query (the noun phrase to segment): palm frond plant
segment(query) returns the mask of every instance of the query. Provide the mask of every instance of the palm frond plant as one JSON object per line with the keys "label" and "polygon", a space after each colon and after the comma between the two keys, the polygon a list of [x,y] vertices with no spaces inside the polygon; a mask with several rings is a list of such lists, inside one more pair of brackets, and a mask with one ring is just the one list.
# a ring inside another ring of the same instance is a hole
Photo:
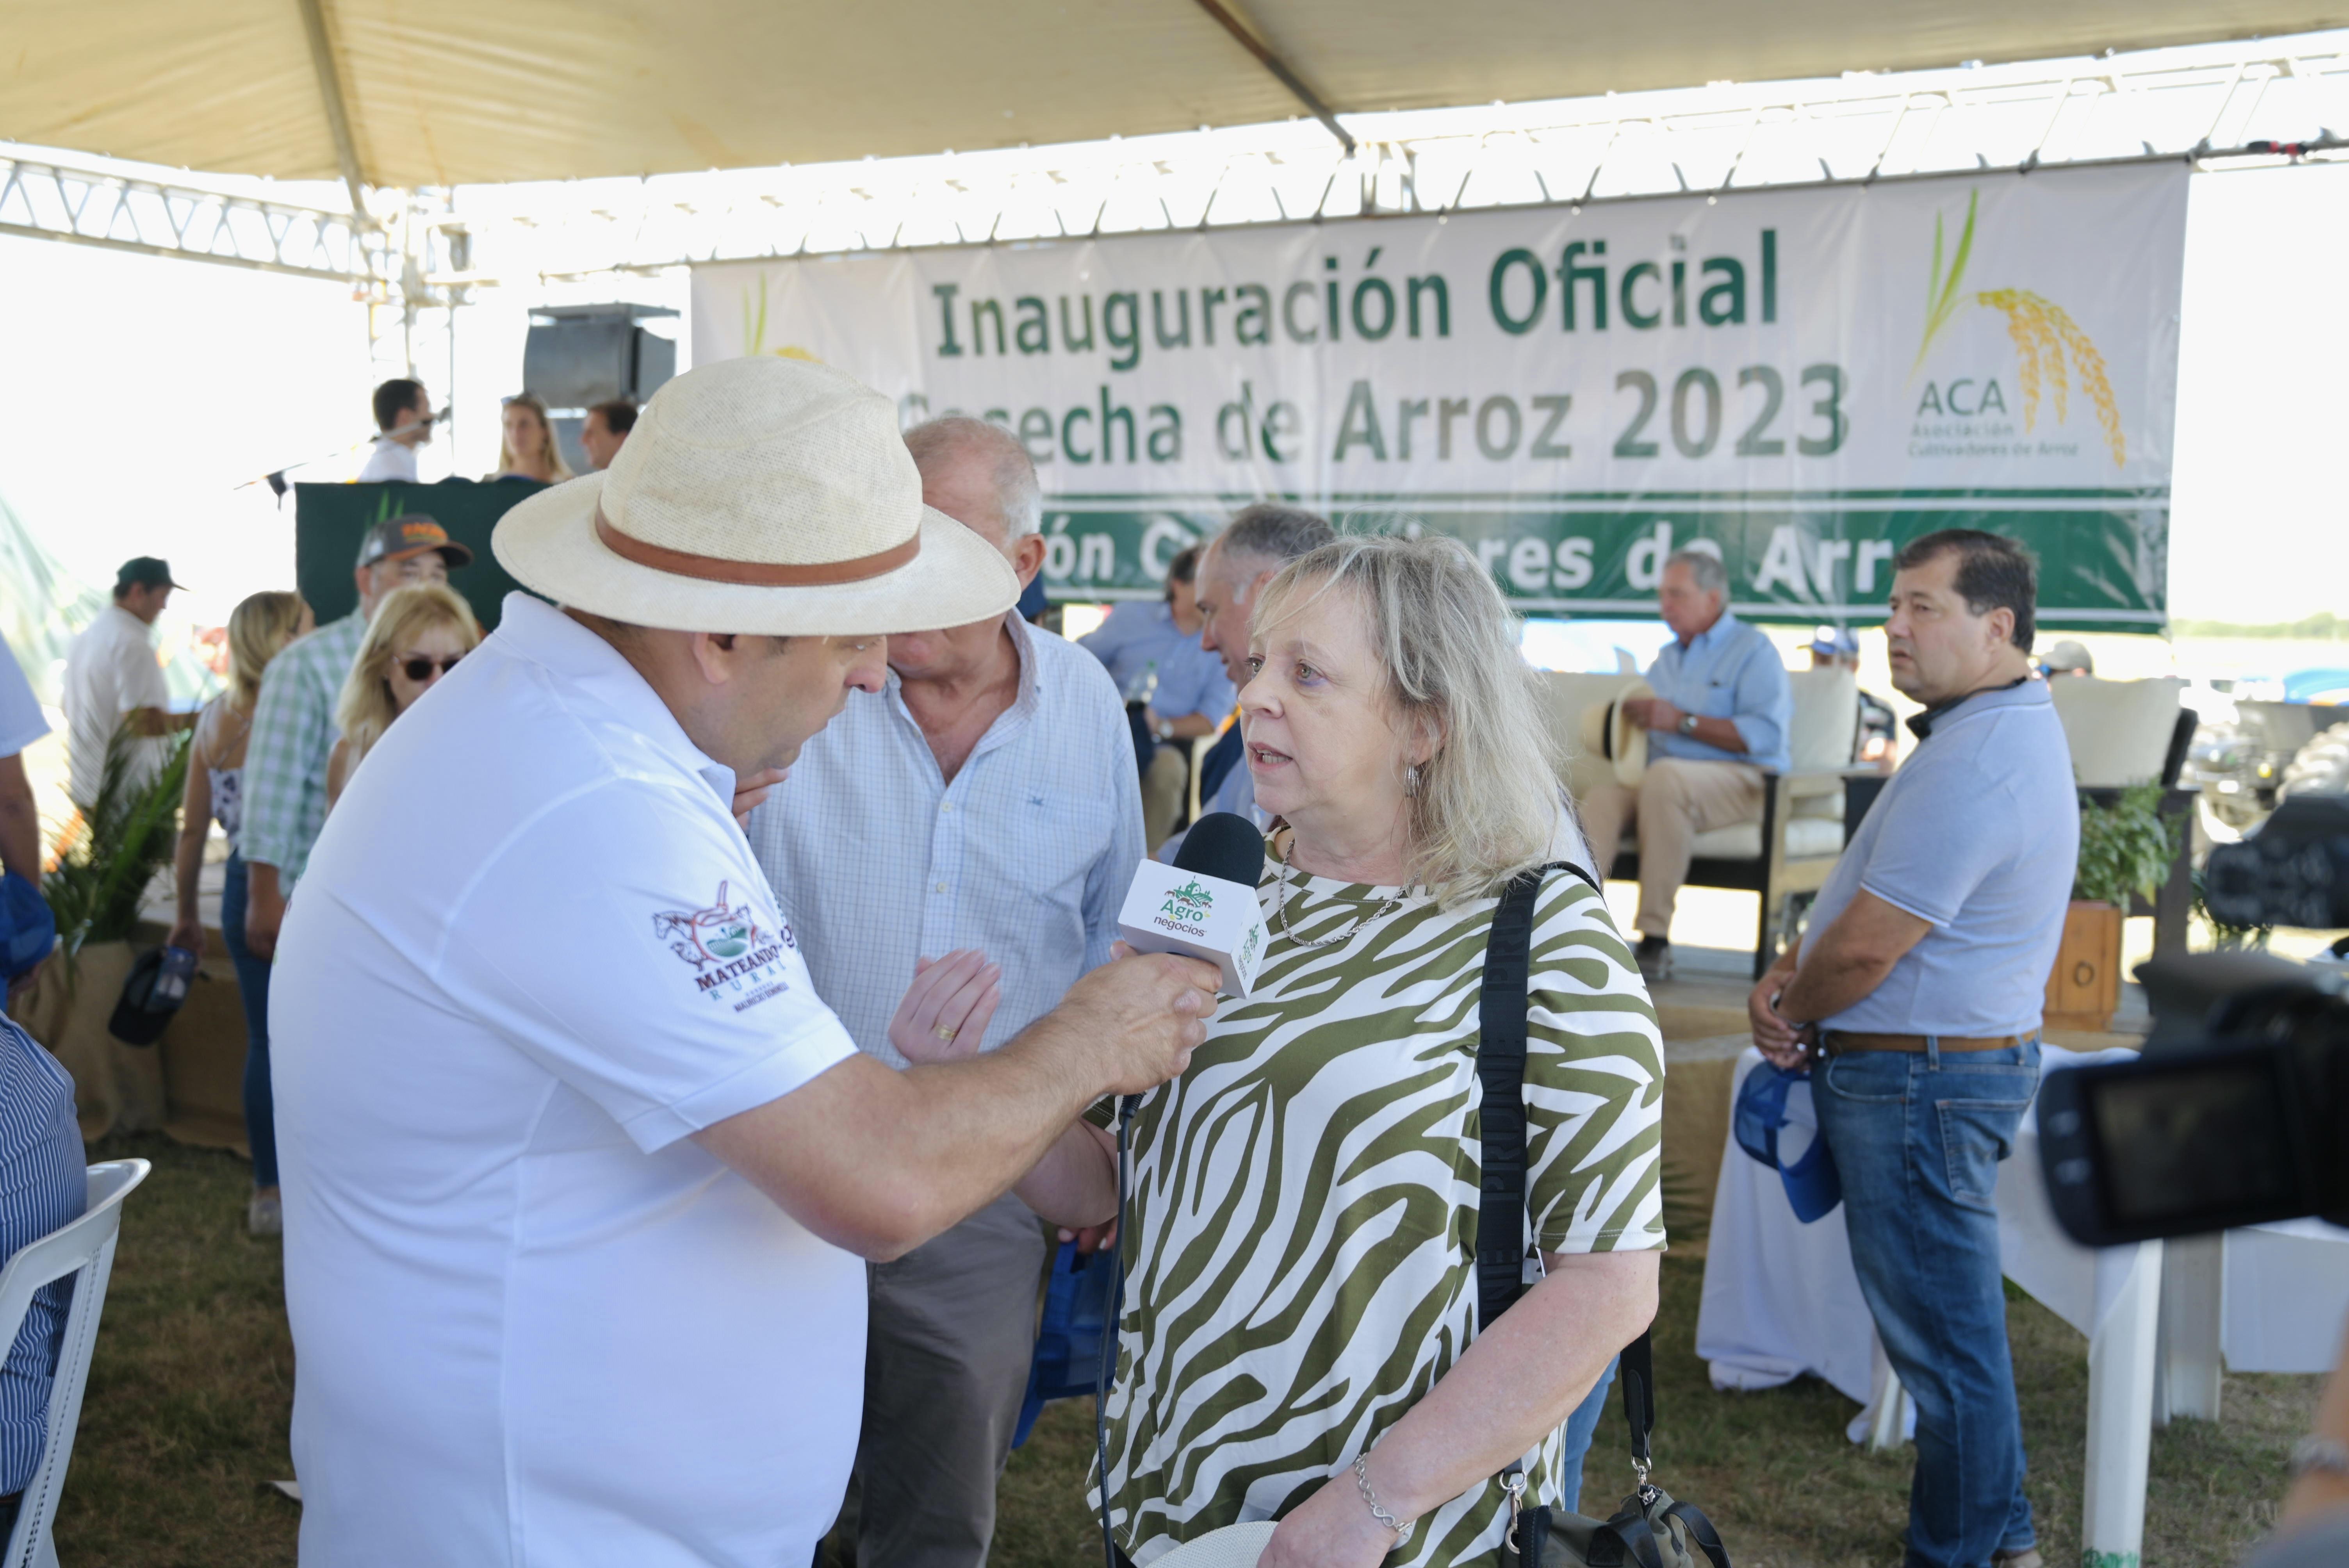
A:
{"label": "palm frond plant", "polygon": [[2158,812],[2165,790],[2156,782],[2124,789],[2111,805],[2099,804],[2084,794],[2080,798],[2080,839],[2073,899],[2111,903],[2127,913],[2134,892],[2150,902],[2168,878],[2185,822],[2171,823]]}
{"label": "palm frond plant", "polygon": [[157,871],[172,857],[191,737],[183,731],[168,738],[161,768],[150,773],[146,753],[152,741],[135,734],[128,721],[111,737],[95,799],[84,814],[81,831],[60,844],[56,864],[43,878],[43,892],[56,920],[67,983],[72,984],[76,954],[89,944],[127,940],[139,923],[145,892]]}

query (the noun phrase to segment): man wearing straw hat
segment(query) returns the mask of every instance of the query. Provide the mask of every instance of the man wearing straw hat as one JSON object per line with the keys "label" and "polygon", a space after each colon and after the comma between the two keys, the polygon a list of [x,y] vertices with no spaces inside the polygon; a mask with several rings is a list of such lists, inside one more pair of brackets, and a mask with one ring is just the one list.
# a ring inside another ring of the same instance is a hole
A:
{"label": "man wearing straw hat", "polygon": [[1640,894],[1635,924],[1641,936],[1634,956],[1651,985],[1671,975],[1670,930],[1678,891],[1689,873],[1697,834],[1762,817],[1762,769],[1785,768],[1793,696],[1785,666],[1766,635],[1727,613],[1727,575],[1718,552],[1702,544],[1675,552],[1668,559],[1657,590],[1661,613],[1675,637],[1659,654],[1643,681],[1618,697],[1600,721],[1616,742],[1607,752],[1615,777],[1587,790],[1578,805],[1602,872],[1614,859],[1625,828],[1637,830]]}
{"label": "man wearing straw hat", "polygon": [[938,1062],[958,1031],[986,1026],[995,987],[978,954],[932,954],[890,1024],[905,1071],[863,1055],[821,998],[736,820],[856,690],[881,686],[887,633],[962,624],[1009,610],[1019,590],[1009,565],[974,533],[927,508],[889,400],[819,365],[758,357],[701,367],[665,386],[609,470],[544,490],[507,513],[492,541],[502,565],[554,604],[512,594],[496,631],[381,742],[326,825],[285,929],[273,990],[274,1063],[286,1194],[286,1291],[298,1364],[292,1444],[305,1498],[303,1556],[319,1563],[803,1564],[837,1511],[858,1434],[867,1258],[895,1258],[1006,1191],[1101,1095],[1144,1090],[1182,1069],[1215,1003],[1212,966],[1164,956],[1131,957],[1079,979],[1059,1008],[992,1053]]}

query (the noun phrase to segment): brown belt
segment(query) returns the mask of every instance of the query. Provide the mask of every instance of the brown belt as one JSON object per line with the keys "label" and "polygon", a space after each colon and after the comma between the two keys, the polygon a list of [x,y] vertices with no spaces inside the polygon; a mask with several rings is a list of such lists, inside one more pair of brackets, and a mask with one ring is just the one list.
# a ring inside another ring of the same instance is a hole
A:
{"label": "brown belt", "polygon": [[[1922,1035],[1828,1031],[1823,1036],[1822,1055],[1830,1057],[1850,1053],[1884,1051],[1922,1054],[1927,1049],[1927,1037]],[[1937,1037],[1938,1049],[1944,1052],[1972,1052],[2010,1048],[2021,1043],[2016,1036],[1994,1037]]]}

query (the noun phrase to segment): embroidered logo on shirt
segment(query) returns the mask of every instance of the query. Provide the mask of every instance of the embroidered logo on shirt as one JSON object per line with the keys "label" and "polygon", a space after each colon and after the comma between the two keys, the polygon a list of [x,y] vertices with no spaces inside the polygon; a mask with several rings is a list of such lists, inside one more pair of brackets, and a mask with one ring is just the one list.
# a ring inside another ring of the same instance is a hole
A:
{"label": "embroidered logo on shirt", "polygon": [[796,945],[787,924],[771,935],[761,929],[749,903],[729,904],[729,882],[720,881],[713,904],[695,911],[660,911],[652,916],[656,934],[682,961],[693,966],[697,989],[704,995],[735,996],[736,1012],[789,989],[781,978],[780,960],[785,948]]}

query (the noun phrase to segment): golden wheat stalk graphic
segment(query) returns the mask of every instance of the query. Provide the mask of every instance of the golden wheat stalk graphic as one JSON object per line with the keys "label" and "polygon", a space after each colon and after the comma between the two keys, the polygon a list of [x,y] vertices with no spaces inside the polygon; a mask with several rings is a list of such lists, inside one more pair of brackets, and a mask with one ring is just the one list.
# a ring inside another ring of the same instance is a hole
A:
{"label": "golden wheat stalk graphic", "polygon": [[[2055,424],[2067,421],[2070,387],[2067,362],[2092,406],[2116,467],[2125,465],[2127,443],[2104,358],[2091,338],[2062,307],[2033,291],[2007,288],[1977,292],[1970,296],[1972,304],[2002,312],[2017,355],[2025,432],[2034,429],[2043,387],[2051,394]],[[1914,367],[1920,367],[1933,342],[1969,297],[1960,288],[1971,249],[1979,192],[1971,197],[1965,223],[1946,277],[1942,273],[1943,230],[1937,214],[1925,330]]]}

